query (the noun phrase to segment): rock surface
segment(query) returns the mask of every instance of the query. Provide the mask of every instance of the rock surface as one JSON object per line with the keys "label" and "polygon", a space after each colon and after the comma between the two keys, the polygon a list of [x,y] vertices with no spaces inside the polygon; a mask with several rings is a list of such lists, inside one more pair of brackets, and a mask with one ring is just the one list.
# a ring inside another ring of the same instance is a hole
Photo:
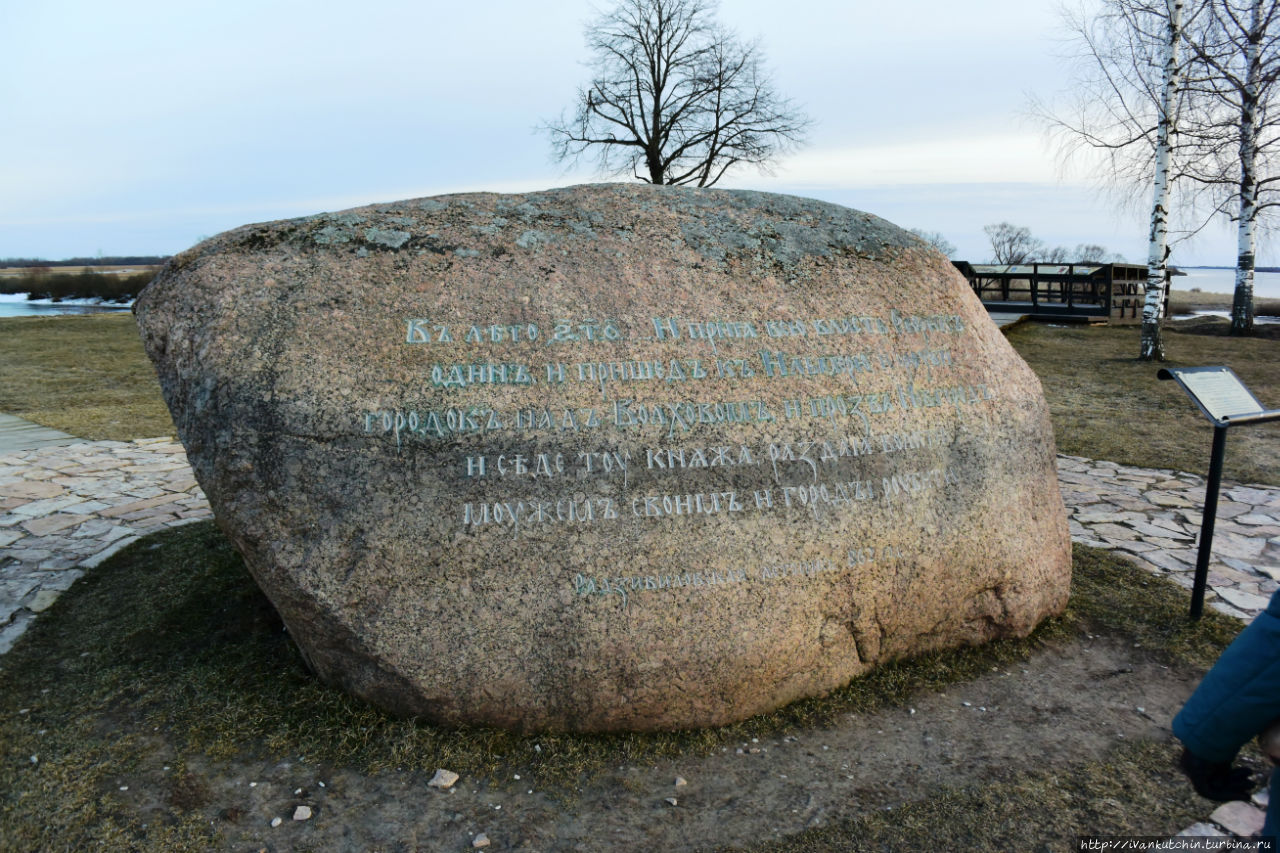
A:
{"label": "rock surface", "polygon": [[401,202],[234,229],[175,257],[138,301],[136,313],[181,438],[215,514],[319,676],[392,711],[443,721],[532,729],[624,730],[718,725],[833,689],[888,658],[1023,633],[1065,606],[1071,565],[1067,523],[1055,476],[1052,433],[1037,379],[1010,348],[951,264],[907,233],[871,215],[811,200],[747,192],[600,184],[517,196],[471,194]]}

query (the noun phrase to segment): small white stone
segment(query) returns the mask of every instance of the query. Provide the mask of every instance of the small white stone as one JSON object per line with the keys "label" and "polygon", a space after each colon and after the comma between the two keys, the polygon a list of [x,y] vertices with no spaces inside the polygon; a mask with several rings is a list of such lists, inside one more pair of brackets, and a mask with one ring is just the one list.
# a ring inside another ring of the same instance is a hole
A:
{"label": "small white stone", "polygon": [[258,783],[255,781],[249,783],[249,785],[252,789],[252,787],[256,787]]}
{"label": "small white stone", "polygon": [[965,707],[972,707],[972,703],[968,701],[963,701],[962,704]]}
{"label": "small white stone", "polygon": [[473,838],[472,847],[478,849],[488,847],[491,842],[486,833],[479,833]]}
{"label": "small white stone", "polygon": [[514,774],[513,776],[514,780],[520,780],[521,778],[522,777],[518,774]]}
{"label": "small white stone", "polygon": [[326,787],[326,785],[323,781],[319,781],[317,784],[322,788]]}
{"label": "small white stone", "polygon": [[431,780],[428,782],[428,786],[443,789],[449,789],[461,778],[458,774],[446,769],[437,769]]}
{"label": "small white stone", "polygon": [[127,785],[123,785],[119,787],[119,790],[123,792],[128,790],[129,789]]}
{"label": "small white stone", "polygon": [[293,815],[293,820],[298,821],[302,821],[309,820],[312,816],[312,810],[309,806],[301,805],[295,808]]}
{"label": "small white stone", "polygon": [[31,755],[29,760],[33,764],[38,764],[39,760],[37,755]]}
{"label": "small white stone", "polygon": [[282,818],[277,816],[272,819],[270,823],[271,827],[275,828],[280,826],[282,822]]}
{"label": "small white stone", "polygon": [[674,797],[667,797],[664,801],[671,806],[674,807],[678,805],[678,800]]}
{"label": "small white stone", "polygon": [[677,776],[674,781],[674,785],[677,787],[682,787],[688,785],[687,780],[682,777]]}

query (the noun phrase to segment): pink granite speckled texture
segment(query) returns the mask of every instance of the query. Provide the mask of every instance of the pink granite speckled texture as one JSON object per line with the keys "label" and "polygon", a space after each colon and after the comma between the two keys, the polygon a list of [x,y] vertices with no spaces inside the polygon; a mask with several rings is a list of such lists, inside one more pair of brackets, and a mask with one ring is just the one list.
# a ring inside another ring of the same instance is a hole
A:
{"label": "pink granite speckled texture", "polygon": [[592,185],[521,195],[468,194],[400,202],[234,229],[173,258],[135,309],[182,440],[217,518],[320,677],[393,711],[445,722],[556,730],[658,729],[722,724],[832,689],[889,658],[1027,632],[1066,605],[1071,557],[1047,411],[1037,379],[1009,346],[949,262],[894,225],[867,214],[807,199],[748,192],[626,185]]}

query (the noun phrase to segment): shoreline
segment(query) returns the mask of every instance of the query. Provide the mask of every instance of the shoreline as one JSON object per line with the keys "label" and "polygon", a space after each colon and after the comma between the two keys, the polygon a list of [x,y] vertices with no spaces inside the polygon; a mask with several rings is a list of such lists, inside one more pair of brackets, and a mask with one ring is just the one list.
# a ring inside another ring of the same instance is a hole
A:
{"label": "shoreline", "polygon": [[50,298],[30,299],[28,293],[0,293],[0,303],[42,305],[91,306],[124,309],[131,308],[134,300],[120,301],[107,300],[99,297],[55,299]]}
{"label": "shoreline", "polygon": [[[1171,285],[1169,292],[1169,316],[1199,312],[1211,312],[1230,311],[1233,301],[1233,294],[1183,289]],[[1254,295],[1255,316],[1280,317],[1280,298]]]}

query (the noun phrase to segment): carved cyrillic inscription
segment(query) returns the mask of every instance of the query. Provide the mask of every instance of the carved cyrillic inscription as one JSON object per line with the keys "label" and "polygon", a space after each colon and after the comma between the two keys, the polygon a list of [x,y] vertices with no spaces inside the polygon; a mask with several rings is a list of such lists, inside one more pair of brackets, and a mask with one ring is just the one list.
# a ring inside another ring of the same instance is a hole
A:
{"label": "carved cyrillic inscription", "polygon": [[[359,427],[367,435],[427,444],[479,436],[503,439],[503,451],[473,450],[458,456],[459,476],[487,494],[460,502],[456,517],[464,529],[505,531],[514,536],[542,526],[676,523],[798,511],[818,522],[861,505],[889,506],[960,485],[961,479],[938,455],[962,439],[962,430],[936,426],[903,429],[915,412],[943,408],[961,409],[988,404],[996,398],[989,385],[947,380],[959,362],[951,341],[968,330],[959,316],[892,311],[886,316],[720,318],[656,317],[634,327],[613,319],[573,318],[461,323],[414,317],[404,322],[404,344],[450,356],[426,361],[421,392],[400,388],[401,403],[361,413]],[[782,433],[766,441],[730,444],[697,441],[697,436],[738,424]],[[583,596],[672,586],[620,579],[574,582]],[[558,405],[559,389],[588,384],[601,396],[597,405]],[[815,380],[847,388],[823,395],[776,393]],[[603,357],[573,362],[555,356],[569,346],[597,348]],[[484,397],[502,388],[521,392],[528,405],[495,404]],[[848,567],[873,560],[875,547],[850,552]],[[766,578],[798,573],[794,568],[763,567],[755,576]],[[590,434],[599,435],[603,446],[569,449]],[[441,393],[458,396],[456,405],[440,407]],[[689,392],[711,382],[716,389],[703,395]],[[692,585],[736,582],[729,576]],[[588,496],[579,484],[599,483]],[[725,389],[741,388],[741,395],[722,396]],[[815,428],[833,435],[810,438]]]}

